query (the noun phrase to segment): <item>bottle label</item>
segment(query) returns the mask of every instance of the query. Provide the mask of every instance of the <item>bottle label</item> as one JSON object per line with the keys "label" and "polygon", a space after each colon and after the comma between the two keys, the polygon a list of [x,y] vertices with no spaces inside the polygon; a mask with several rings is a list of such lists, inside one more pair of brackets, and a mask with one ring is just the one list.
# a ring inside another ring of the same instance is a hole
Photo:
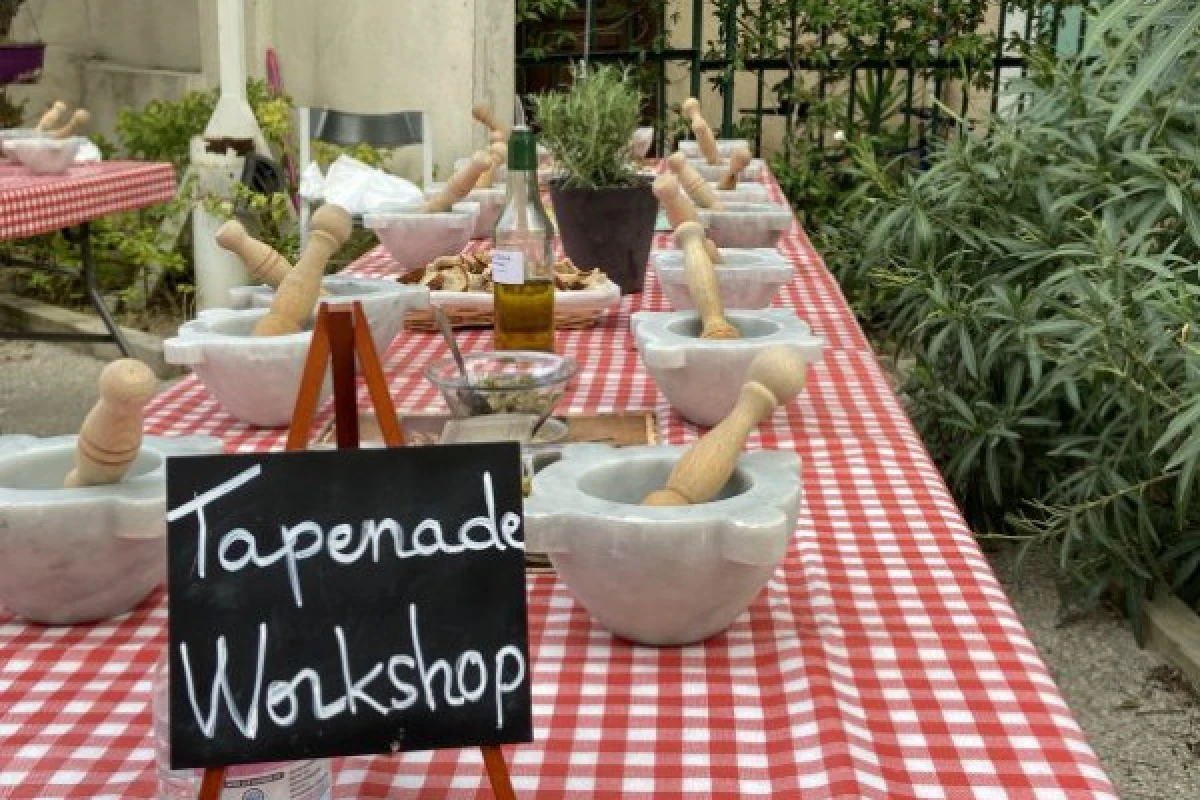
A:
{"label": "bottle label", "polygon": [[245,765],[228,767],[220,800],[331,800],[331,773],[327,760],[319,759],[303,762]]}
{"label": "bottle label", "polygon": [[524,262],[524,255],[521,251],[501,250],[493,250],[491,260],[493,281],[498,284],[519,285],[525,283]]}

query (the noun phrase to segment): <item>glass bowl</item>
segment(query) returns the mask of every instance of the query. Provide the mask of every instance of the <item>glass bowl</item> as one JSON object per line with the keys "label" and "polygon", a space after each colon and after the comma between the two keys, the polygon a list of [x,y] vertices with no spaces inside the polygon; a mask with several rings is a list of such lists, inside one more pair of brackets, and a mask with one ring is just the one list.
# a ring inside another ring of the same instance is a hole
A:
{"label": "glass bowl", "polygon": [[503,351],[498,352],[463,354],[469,382],[465,381],[452,357],[448,356],[433,363],[425,370],[425,375],[440,391],[452,414],[461,418],[494,414],[531,414],[539,416],[553,408],[565,392],[567,384],[577,371],[577,366],[573,359],[549,353],[529,351]]}

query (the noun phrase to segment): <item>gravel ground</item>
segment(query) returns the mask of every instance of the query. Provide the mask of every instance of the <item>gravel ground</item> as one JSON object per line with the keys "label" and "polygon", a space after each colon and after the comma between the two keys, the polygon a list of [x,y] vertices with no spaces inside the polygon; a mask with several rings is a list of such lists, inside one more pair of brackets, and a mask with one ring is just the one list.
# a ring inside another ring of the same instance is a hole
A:
{"label": "gravel ground", "polygon": [[1013,547],[1003,546],[988,553],[992,564],[1065,698],[1105,766],[1123,800],[1193,800],[1200,797],[1200,701],[1181,674],[1154,653],[1139,648],[1123,619],[1115,611],[1102,609],[1060,625],[1052,559],[1048,553],[1032,555],[1023,566],[1018,580],[1013,580]]}
{"label": "gravel ground", "polygon": [[79,425],[97,397],[97,378],[106,363],[58,345],[34,342],[0,341],[0,434],[19,433],[45,436],[77,432]]}
{"label": "gravel ground", "polygon": [[[1200,797],[1200,703],[1182,677],[1153,653],[1139,649],[1118,614],[1102,610],[1059,626],[1052,563],[1048,557],[1032,557],[1023,569],[1019,582],[1013,581],[1011,549],[1002,546],[989,552],[995,569],[1068,702],[1116,784],[1123,800],[1190,800]],[[74,432],[96,397],[96,379],[104,363],[51,344],[0,341],[0,433],[27,433],[48,435]]]}

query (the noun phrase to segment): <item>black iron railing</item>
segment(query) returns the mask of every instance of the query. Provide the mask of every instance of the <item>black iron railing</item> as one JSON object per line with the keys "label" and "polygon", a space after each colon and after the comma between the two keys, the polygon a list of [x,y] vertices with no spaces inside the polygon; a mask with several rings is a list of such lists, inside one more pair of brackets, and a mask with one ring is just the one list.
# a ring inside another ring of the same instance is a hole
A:
{"label": "black iron railing", "polygon": [[[997,110],[1003,96],[1005,71],[1024,72],[1027,63],[1022,43],[1052,43],[1061,37],[1065,19],[1063,3],[1028,10],[1023,30],[1012,30],[1008,12],[1023,0],[979,1],[977,36],[990,36],[988,20],[994,20],[995,48],[967,58],[940,53],[935,41],[917,56],[899,57],[889,50],[889,37],[897,32],[883,27],[859,50],[843,41],[836,56],[829,57],[826,45],[843,34],[836,27],[824,24],[814,31],[812,21],[802,13],[800,0],[773,0],[789,8],[786,30],[772,53],[761,55],[739,50],[738,13],[754,9],[747,0],[693,0],[689,46],[664,47],[669,20],[661,4],[656,29],[662,33],[654,46],[598,50],[593,44],[598,31],[594,3],[588,3],[584,41],[572,41],[570,46],[521,52],[517,58],[517,89],[522,95],[532,90],[527,77],[531,70],[580,61],[585,50],[590,62],[627,64],[649,70],[652,101],[647,121],[656,126],[657,152],[665,152],[672,143],[667,99],[668,65],[689,68],[688,91],[698,96],[707,75],[721,95],[720,135],[746,134],[761,152],[764,117],[784,118],[786,143],[801,131],[821,147],[833,130],[875,129],[888,121],[904,147],[921,147],[929,132],[961,123],[971,108]],[[768,76],[781,76],[783,87],[809,87],[813,99],[765,105]],[[881,112],[883,86],[903,81],[903,100],[883,118]],[[753,107],[736,109],[736,85],[747,79],[755,81]],[[723,15],[722,36],[704,46],[704,20],[715,12]],[[834,115],[825,107],[836,94],[844,109]],[[930,0],[936,14],[945,0]],[[1082,24],[1072,34],[1082,40]],[[878,0],[886,15],[888,0]],[[872,92],[872,108],[863,96]]]}

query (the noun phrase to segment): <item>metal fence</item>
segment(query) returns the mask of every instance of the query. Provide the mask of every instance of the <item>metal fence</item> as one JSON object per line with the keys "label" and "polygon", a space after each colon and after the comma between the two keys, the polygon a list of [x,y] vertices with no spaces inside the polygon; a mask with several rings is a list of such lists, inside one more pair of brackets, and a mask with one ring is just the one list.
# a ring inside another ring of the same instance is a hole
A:
{"label": "metal fence", "polygon": [[[1077,47],[1084,34],[1078,7],[1066,14],[1063,2],[1024,13],[1024,21],[1009,18],[1017,0],[980,1],[979,32],[993,37],[994,47],[984,57],[967,59],[941,55],[936,41],[930,43],[927,57],[898,59],[885,51],[890,31],[882,27],[873,41],[858,54],[831,58],[813,57],[813,47],[800,47],[803,37],[819,39],[818,53],[839,33],[834,25],[813,30],[801,12],[799,0],[773,0],[788,7],[786,33],[775,52],[765,56],[739,54],[738,14],[754,7],[749,1],[717,3],[692,0],[690,43],[685,47],[664,47],[666,36],[660,35],[654,46],[597,50],[596,39],[606,29],[596,18],[596,2],[587,2],[583,37],[561,37],[557,47],[529,48],[528,38],[518,25],[517,89],[522,95],[531,91],[530,73],[540,71],[544,83],[546,67],[565,67],[586,57],[590,62],[632,65],[648,75],[648,94],[652,99],[646,122],[655,124],[657,153],[668,149],[668,67],[674,65],[686,68],[690,96],[699,96],[706,77],[716,85],[721,98],[720,133],[727,138],[738,130],[749,135],[757,153],[761,151],[764,118],[783,118],[785,143],[801,133],[823,148],[832,131],[866,129],[873,133],[886,121],[904,149],[923,149],[929,133],[947,129],[981,106],[995,112],[1004,97],[1004,77],[1025,72],[1027,62],[1021,42],[1043,44],[1067,53]],[[767,80],[779,77],[790,87],[807,86],[816,101],[766,105]],[[903,100],[882,119],[879,94],[884,85],[902,84]],[[724,35],[705,46],[704,23],[717,5],[724,7],[718,25]],[[754,104],[747,108],[735,108],[736,88],[747,80],[753,81]],[[843,116],[812,113],[838,93]],[[663,3],[653,23],[664,35],[670,24]],[[874,86],[873,107],[860,95]],[[951,0],[932,0],[935,14]],[[981,73],[986,73],[987,90],[978,89]],[[988,30],[987,19],[995,19],[994,30]],[[885,9],[889,0],[876,0]]]}

